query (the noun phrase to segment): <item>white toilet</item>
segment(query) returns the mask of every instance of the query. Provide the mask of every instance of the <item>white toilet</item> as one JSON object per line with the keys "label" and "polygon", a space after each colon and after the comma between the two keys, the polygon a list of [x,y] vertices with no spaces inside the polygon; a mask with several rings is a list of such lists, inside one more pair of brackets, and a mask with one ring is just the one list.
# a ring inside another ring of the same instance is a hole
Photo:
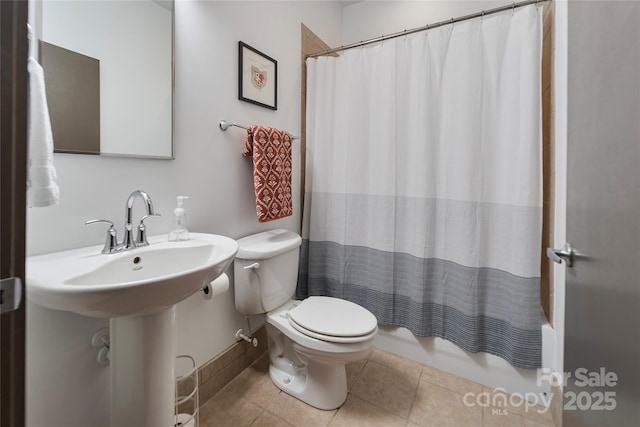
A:
{"label": "white toilet", "polygon": [[238,239],[239,248],[234,264],[235,304],[238,311],[244,315],[266,314],[266,325],[270,362],[269,374],[272,380],[281,390],[317,408],[328,410],[337,408],[347,399],[346,364],[367,358],[372,350],[374,337],[378,329],[376,318],[371,312],[352,302],[330,297],[314,296],[301,301],[292,300],[297,282],[299,255],[301,239],[298,234],[285,230],[272,230]]}

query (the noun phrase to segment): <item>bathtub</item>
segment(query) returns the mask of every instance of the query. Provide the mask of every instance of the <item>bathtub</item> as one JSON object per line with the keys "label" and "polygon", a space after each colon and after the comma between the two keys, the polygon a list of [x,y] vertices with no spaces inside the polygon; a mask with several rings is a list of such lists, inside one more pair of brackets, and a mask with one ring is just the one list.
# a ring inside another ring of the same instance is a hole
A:
{"label": "bathtub", "polygon": [[[374,345],[378,349],[392,353],[479,383],[492,388],[499,388],[509,393],[517,393],[535,403],[547,406],[549,401],[548,397],[550,393],[550,382],[540,375],[538,370],[515,368],[503,359],[487,353],[470,353],[463,350],[454,344],[444,339],[431,337],[425,338],[415,337],[407,328],[380,326]],[[542,372],[551,372],[553,360],[555,343],[555,332],[545,317],[541,312],[542,320]]]}

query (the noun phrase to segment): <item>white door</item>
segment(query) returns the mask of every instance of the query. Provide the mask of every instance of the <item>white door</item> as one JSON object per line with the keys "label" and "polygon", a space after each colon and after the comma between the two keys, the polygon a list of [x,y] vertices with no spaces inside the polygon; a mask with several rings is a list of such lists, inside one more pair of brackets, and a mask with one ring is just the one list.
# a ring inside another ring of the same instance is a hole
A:
{"label": "white door", "polygon": [[569,1],[568,20],[568,101],[567,239],[577,251],[585,255],[575,257],[573,267],[566,270],[565,371],[571,375],[565,388],[563,423],[565,427],[586,426],[640,427],[640,1]]}

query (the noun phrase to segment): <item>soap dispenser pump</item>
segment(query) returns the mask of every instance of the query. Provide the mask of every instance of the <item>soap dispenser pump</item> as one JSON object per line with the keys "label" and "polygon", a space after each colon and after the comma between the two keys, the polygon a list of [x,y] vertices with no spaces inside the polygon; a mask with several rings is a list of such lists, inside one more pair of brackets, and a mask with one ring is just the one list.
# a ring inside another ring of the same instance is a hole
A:
{"label": "soap dispenser pump", "polygon": [[169,234],[168,239],[170,241],[185,241],[190,239],[189,234],[187,228],[186,213],[183,207],[183,201],[189,197],[187,196],[177,196],[177,206],[174,210],[174,223],[172,229]]}

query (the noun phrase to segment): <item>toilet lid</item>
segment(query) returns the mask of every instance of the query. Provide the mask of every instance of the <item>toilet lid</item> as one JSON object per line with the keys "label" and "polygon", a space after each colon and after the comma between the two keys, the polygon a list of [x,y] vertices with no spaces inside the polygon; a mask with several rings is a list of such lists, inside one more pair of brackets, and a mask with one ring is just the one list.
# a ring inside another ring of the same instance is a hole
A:
{"label": "toilet lid", "polygon": [[348,338],[353,337],[360,337],[374,333],[377,329],[377,320],[373,314],[364,308],[354,303],[337,298],[318,296],[313,296],[304,300],[296,307],[289,311],[289,319],[293,326],[301,332],[320,339],[334,337]]}

